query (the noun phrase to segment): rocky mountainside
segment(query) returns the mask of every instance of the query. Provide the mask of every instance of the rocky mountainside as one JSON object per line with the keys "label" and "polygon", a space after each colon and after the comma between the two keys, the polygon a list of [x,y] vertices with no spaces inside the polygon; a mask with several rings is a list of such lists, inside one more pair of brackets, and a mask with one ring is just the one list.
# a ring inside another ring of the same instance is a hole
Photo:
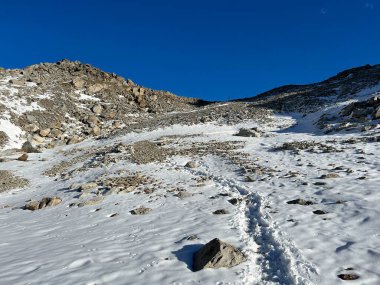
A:
{"label": "rocky mountainside", "polygon": [[65,60],[56,63],[38,64],[20,70],[0,70],[0,283],[16,285],[33,284],[227,284],[304,285],[380,284],[379,192],[380,178],[380,92],[379,65],[351,69],[325,81],[310,85],[281,87],[255,97],[235,102],[208,102],[176,96],[168,92],[152,90],[85,64]]}
{"label": "rocky mountainside", "polygon": [[371,88],[376,87],[380,84],[380,65],[367,65],[346,70],[324,81],[316,83],[304,85],[288,85],[276,88],[253,97],[242,100],[258,102],[256,103],[278,111],[308,113],[318,110],[332,103],[347,101],[349,99],[354,99],[360,91]]}
{"label": "rocky mountainside", "polygon": [[[305,115],[320,111],[317,123],[319,128],[327,132],[356,129],[361,130],[367,130],[377,126],[376,122],[380,117],[380,92],[380,65],[365,65],[365,66],[349,69],[339,73],[335,76],[321,82],[305,85],[286,85],[263,93],[251,98],[242,99],[242,101],[251,102],[256,106],[268,108],[277,112],[290,112],[299,113]],[[323,113],[323,109],[329,109],[329,112]],[[337,112],[331,112],[332,108],[335,108]],[[342,105],[346,107],[342,111]],[[364,101],[359,103],[356,101]]]}
{"label": "rocky mountainside", "polygon": [[[86,136],[103,134],[130,124],[134,121],[136,116],[143,116],[149,113],[162,113],[193,110],[197,106],[203,102],[199,100],[175,96],[169,92],[145,88],[114,74],[104,72],[87,64],[63,60],[56,63],[43,63],[30,66],[23,69],[8,70],[0,69],[0,120],[9,120],[8,129],[13,128],[17,136],[21,135],[21,131],[25,132],[25,138],[32,139],[34,143],[40,144],[48,140],[51,146],[60,141],[71,143],[80,141]],[[1,138],[3,146],[7,140],[7,132],[2,129]],[[16,140],[13,134],[12,141]],[[11,127],[13,123],[17,127]]]}
{"label": "rocky mountainside", "polygon": [[[56,63],[43,63],[20,69],[11,70],[5,69],[0,70],[0,148],[21,147],[21,142],[27,140],[39,148],[51,148],[57,145],[76,143],[93,136],[107,135],[121,129],[128,131],[149,127],[153,127],[176,124],[189,124],[219,120],[226,122],[236,121],[249,118],[261,112],[259,108],[241,108],[244,104],[238,103],[222,107],[197,99],[180,97],[166,91],[159,91],[137,85],[132,81],[110,73],[104,72],[87,64],[63,60]],[[224,111],[212,111],[216,108]],[[196,115],[190,112],[199,111]],[[209,108],[203,109],[207,104]]]}

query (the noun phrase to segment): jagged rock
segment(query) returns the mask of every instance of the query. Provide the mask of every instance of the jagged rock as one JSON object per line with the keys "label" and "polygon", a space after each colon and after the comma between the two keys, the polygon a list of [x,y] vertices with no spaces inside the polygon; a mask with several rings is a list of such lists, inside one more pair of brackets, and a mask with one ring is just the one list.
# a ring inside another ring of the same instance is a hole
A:
{"label": "jagged rock", "polygon": [[197,168],[198,166],[198,164],[197,163],[193,161],[190,161],[186,163],[185,166],[185,167],[190,168]]}
{"label": "jagged rock", "polygon": [[42,137],[47,137],[49,134],[51,130],[48,128],[46,129],[40,130],[39,135]]}
{"label": "jagged rock", "polygon": [[35,149],[29,141],[25,141],[27,142],[24,142],[21,148],[21,150],[27,153],[39,153],[39,152],[36,148]]}
{"label": "jagged rock", "polygon": [[27,161],[28,159],[28,155],[25,153],[23,154],[19,157],[16,159],[19,161]]}
{"label": "jagged rock", "polygon": [[229,268],[240,264],[246,260],[246,258],[242,252],[238,249],[233,246],[222,241],[217,238],[215,238],[202,247],[201,249],[194,254],[193,259],[193,270],[198,271],[205,268],[220,268],[225,267]]}
{"label": "jagged rock", "polygon": [[39,201],[32,201],[28,203],[25,205],[25,209],[33,211],[45,208],[46,207],[50,207],[55,206],[61,203],[62,202],[61,198],[57,197],[51,197],[53,198],[48,197],[44,197],[46,198],[43,198]]}
{"label": "jagged rock", "polygon": [[145,207],[140,207],[135,209],[134,209],[129,212],[133,215],[143,215],[149,213],[152,209]]}

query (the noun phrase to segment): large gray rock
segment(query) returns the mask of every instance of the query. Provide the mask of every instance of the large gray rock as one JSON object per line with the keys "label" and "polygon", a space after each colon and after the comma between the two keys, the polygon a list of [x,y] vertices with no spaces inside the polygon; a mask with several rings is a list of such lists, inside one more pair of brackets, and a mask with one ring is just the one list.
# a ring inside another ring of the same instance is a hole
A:
{"label": "large gray rock", "polygon": [[220,268],[225,267],[229,268],[238,265],[246,260],[246,258],[242,252],[238,249],[233,246],[222,241],[217,238],[215,238],[202,247],[201,249],[194,254],[193,259],[193,270],[198,271],[205,268]]}
{"label": "large gray rock", "polygon": [[32,145],[29,141],[27,141],[22,145],[21,150],[27,153],[39,153],[39,151],[34,147]]}

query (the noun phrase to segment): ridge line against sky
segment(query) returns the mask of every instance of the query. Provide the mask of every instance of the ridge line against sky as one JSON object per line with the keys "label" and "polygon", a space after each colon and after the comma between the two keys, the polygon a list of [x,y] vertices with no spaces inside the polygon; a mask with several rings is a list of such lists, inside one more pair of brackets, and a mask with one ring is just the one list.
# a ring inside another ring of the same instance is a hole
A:
{"label": "ridge line against sky", "polygon": [[101,1],[97,0],[67,1],[12,1],[4,0],[0,12],[0,21],[3,35],[0,47],[0,66],[7,68],[19,68],[41,62],[54,62],[64,58],[80,61],[133,80],[139,84],[156,89],[168,90],[179,95],[210,100],[225,100],[253,96],[282,85],[314,83],[328,78],[345,69],[363,65],[380,63],[380,0],[366,1],[358,0],[302,1],[298,0],[265,2],[251,0],[189,1],[119,0]]}

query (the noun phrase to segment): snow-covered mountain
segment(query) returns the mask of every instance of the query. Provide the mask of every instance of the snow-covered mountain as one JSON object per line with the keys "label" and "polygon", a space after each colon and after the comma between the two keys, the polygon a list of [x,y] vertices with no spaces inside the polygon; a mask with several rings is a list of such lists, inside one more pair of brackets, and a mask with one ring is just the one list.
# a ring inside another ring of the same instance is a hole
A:
{"label": "snow-covered mountain", "polygon": [[281,87],[255,97],[236,102],[208,102],[176,96],[168,92],[149,89],[113,74],[106,73],[89,65],[64,60],[53,64],[40,64],[18,70],[0,70],[0,279],[1,284],[305,284],[380,284],[379,188],[380,154],[380,66],[366,66],[345,71],[325,81],[310,85]]}

